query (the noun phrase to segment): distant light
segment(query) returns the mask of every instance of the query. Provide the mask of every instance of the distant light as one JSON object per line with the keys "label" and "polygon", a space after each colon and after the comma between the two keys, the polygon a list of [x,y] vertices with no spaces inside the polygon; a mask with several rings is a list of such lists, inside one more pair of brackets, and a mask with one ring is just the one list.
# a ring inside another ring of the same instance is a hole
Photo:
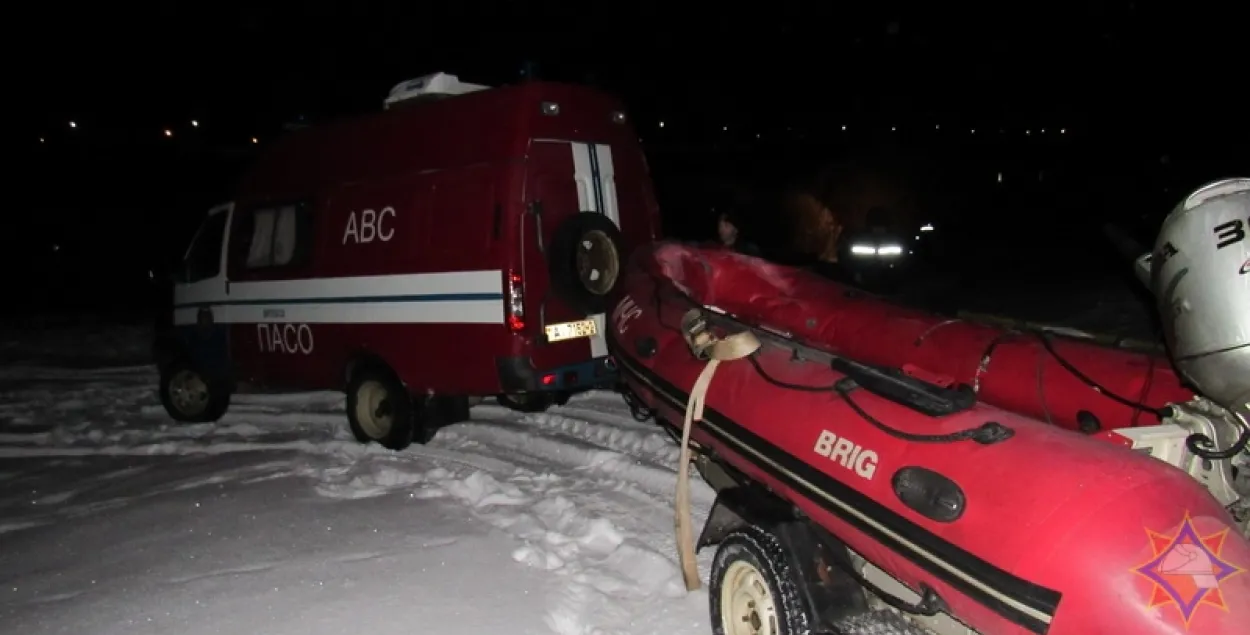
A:
{"label": "distant light", "polygon": [[842,131],[846,131],[847,130],[847,126],[846,125],[842,125],[841,128]]}
{"label": "distant light", "polygon": [[664,121],[660,121],[658,125],[659,128],[663,128],[665,127],[665,123]]}
{"label": "distant light", "polygon": [[896,126],[891,126],[891,131],[896,131]]}
{"label": "distant light", "polygon": [[39,140],[39,141],[41,144],[46,143],[46,139],[44,137],[40,137]]}
{"label": "distant light", "polygon": [[940,124],[936,124],[935,126],[935,130],[940,130]]}
{"label": "distant light", "polygon": [[1002,184],[1003,180],[1003,174],[1002,172],[998,172],[997,177],[997,182]]}
{"label": "distant light", "polygon": [[252,136],[251,141],[253,144],[257,144],[258,142],[258,138]]}
{"label": "distant light", "polygon": [[722,126],[721,129],[722,132],[729,132],[729,126]]}
{"label": "distant light", "polygon": [[1031,135],[1031,130],[1026,130],[1026,135]]}
{"label": "distant light", "polygon": [[148,276],[149,280],[155,279],[154,278],[154,274],[153,270],[148,270]]}
{"label": "distant light", "polygon": [[924,224],[920,229],[921,232],[929,232],[934,231],[934,226],[931,224]]}
{"label": "distant light", "polygon": [[976,133],[976,129],[971,129],[970,132],[970,134],[974,134]]}
{"label": "distant light", "polygon": [[1046,133],[1046,129],[1041,129],[1040,132],[1040,134],[1044,134]]}
{"label": "distant light", "polygon": [[761,137],[761,136],[758,132],[755,136],[756,139],[760,139]]}
{"label": "distant light", "polygon": [[53,244],[52,247],[53,252],[59,252],[60,248],[59,244]]}
{"label": "distant light", "polygon": [[889,257],[902,255],[904,251],[902,246],[894,244],[877,247],[869,244],[856,244],[851,247],[852,254],[856,256],[880,256]]}
{"label": "distant light", "polygon": [[915,240],[918,240],[922,237],[919,235],[915,235]]}
{"label": "distant light", "polygon": [[1066,129],[1061,128],[1060,130],[1060,134],[1066,134]]}
{"label": "distant light", "polygon": [[190,122],[193,127],[198,127],[199,125],[198,120],[194,120],[194,119]]}
{"label": "distant light", "polygon": [[169,129],[164,129],[163,133],[165,137],[171,137],[173,136],[173,132]]}
{"label": "distant light", "polygon": [[77,126],[76,122],[71,120],[71,121],[68,122],[69,127],[72,128],[76,128]]}

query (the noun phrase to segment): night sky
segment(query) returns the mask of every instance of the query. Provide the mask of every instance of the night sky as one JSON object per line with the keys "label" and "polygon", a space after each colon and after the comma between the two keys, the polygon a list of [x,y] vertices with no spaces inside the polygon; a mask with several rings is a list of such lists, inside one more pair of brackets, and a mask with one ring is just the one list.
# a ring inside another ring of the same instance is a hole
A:
{"label": "night sky", "polygon": [[[73,295],[98,303],[143,295],[147,276],[179,253],[203,210],[222,199],[252,156],[288,126],[377,109],[391,86],[404,79],[444,69],[474,83],[519,82],[528,72],[541,78],[595,84],[624,98],[650,158],[666,213],[677,233],[701,231],[703,221],[683,222],[709,199],[693,185],[801,157],[809,164],[894,153],[921,156],[950,170],[945,206],[950,213],[953,188],[992,188],[994,172],[1026,165],[1065,174],[1039,201],[1085,200],[1081,218],[1095,206],[1116,217],[1166,211],[1185,188],[1250,169],[1245,62],[1250,45],[1224,4],[1118,2],[966,3],[967,9],[950,10],[947,3],[703,3],[615,3],[455,2],[447,10],[425,2],[170,3],[163,7],[38,5],[10,22],[8,91],[11,108],[7,145],[16,160],[20,210],[9,209],[1,228],[7,284],[39,287],[39,298]],[[1038,222],[1035,211],[999,219],[999,224]]]}

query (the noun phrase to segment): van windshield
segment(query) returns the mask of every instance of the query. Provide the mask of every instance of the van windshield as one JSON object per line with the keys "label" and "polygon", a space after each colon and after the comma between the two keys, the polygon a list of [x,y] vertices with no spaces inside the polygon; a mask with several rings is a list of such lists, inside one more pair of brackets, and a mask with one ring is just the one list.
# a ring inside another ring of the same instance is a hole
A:
{"label": "van windshield", "polygon": [[228,213],[220,212],[208,216],[197,231],[184,260],[182,273],[183,281],[189,283],[216,277],[220,273],[221,265],[222,247]]}

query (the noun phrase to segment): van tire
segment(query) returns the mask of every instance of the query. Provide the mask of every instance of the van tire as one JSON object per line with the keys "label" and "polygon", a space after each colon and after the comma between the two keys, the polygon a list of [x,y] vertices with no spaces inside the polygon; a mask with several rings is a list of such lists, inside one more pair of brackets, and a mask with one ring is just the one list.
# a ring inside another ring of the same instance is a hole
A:
{"label": "van tire", "polygon": [[159,382],[159,393],[162,405],[173,420],[185,423],[204,423],[218,421],[226,412],[230,403],[232,392],[229,382],[208,377],[185,358],[178,358],[168,364],[161,366]]}
{"label": "van tire", "polygon": [[[603,214],[594,212],[580,212],[567,219],[556,229],[548,255],[549,275],[553,290],[574,309],[586,315],[592,315],[607,312],[608,299],[620,285],[627,256],[622,235],[618,227]],[[587,251],[583,246],[588,244],[594,249]]]}
{"label": "van tire", "polygon": [[377,443],[391,450],[401,450],[409,446],[414,440],[423,443],[429,440],[427,434],[415,434],[417,418],[417,405],[407,389],[390,370],[371,365],[356,370],[346,388],[346,412],[352,434],[360,443]]}

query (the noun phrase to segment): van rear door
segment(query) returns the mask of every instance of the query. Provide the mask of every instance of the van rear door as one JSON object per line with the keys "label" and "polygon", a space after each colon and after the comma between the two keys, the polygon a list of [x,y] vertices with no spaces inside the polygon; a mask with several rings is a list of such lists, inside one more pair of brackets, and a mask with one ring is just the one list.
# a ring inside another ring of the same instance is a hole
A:
{"label": "van rear door", "polygon": [[[599,264],[607,260],[624,261],[625,253],[606,254],[605,249],[624,250],[620,234],[620,212],[611,145],[561,140],[533,140],[528,158],[526,190],[527,218],[520,236],[524,244],[524,271],[527,301],[538,308],[536,324],[530,334],[566,355],[586,359],[606,356],[608,352],[604,329],[606,295],[597,298],[579,286],[611,285],[620,272],[618,265],[607,270]],[[576,241],[571,233],[584,233],[586,227],[599,228],[592,235],[614,238],[614,247],[595,241]],[[595,324],[594,334],[587,337],[583,335],[587,319]],[[594,216],[575,219],[580,213]]]}

